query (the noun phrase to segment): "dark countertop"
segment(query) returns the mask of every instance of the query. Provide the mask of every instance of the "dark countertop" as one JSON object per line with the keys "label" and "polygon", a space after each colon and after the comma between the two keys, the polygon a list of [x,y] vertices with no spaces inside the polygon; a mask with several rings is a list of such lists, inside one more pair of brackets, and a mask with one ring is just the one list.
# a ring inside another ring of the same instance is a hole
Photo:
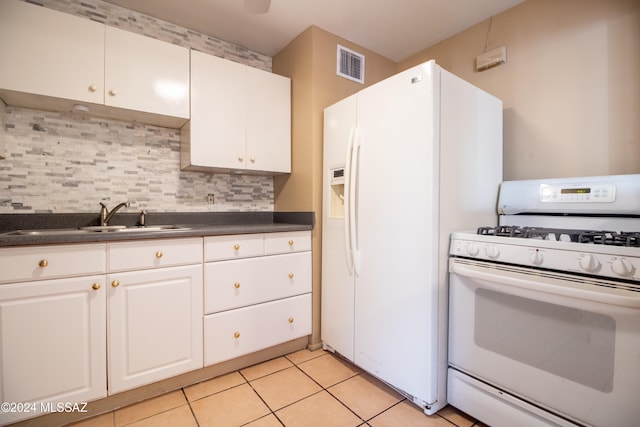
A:
{"label": "dark countertop", "polygon": [[[162,225],[175,225],[185,228],[176,230],[119,232],[108,231],[98,232],[24,235],[6,234],[20,230],[63,229],[77,229],[81,227],[99,225],[98,215],[91,214],[0,214],[0,247],[52,244],[83,243],[191,237],[202,237],[206,236],[297,231],[312,230],[315,223],[315,216],[313,212],[221,212],[199,213],[150,213],[146,215],[145,226]],[[137,226],[139,214],[117,213],[109,225]]]}

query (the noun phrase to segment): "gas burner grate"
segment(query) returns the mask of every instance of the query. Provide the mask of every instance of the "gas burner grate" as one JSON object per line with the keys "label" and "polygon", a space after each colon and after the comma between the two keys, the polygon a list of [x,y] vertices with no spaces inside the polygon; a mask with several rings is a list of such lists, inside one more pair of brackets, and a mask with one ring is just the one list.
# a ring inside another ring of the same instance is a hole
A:
{"label": "gas burner grate", "polygon": [[640,233],[636,232],[619,232],[597,231],[590,231],[592,232],[587,232],[580,236],[580,242],[585,243],[589,243],[609,245],[632,247],[640,247]]}
{"label": "gas burner grate", "polygon": [[541,227],[500,226],[496,227],[479,227],[476,234],[482,235],[506,237],[512,237],[573,242],[632,247],[640,247],[640,232],[619,232],[592,230],[566,229],[561,229]]}

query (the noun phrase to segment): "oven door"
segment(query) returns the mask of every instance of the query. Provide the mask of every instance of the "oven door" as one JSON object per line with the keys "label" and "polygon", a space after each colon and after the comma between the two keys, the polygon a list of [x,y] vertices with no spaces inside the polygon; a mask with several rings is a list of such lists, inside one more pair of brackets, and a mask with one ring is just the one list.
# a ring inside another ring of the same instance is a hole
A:
{"label": "oven door", "polygon": [[637,424],[640,419],[640,311],[640,293],[625,288],[623,283],[619,289],[614,282],[458,258],[450,258],[449,365],[479,380],[512,395],[568,419],[589,425],[626,427]]}

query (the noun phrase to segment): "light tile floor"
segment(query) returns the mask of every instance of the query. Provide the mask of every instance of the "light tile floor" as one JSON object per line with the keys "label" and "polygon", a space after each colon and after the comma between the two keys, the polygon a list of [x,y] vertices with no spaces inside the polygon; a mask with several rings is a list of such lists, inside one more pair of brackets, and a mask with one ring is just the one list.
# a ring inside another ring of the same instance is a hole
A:
{"label": "light tile floor", "polygon": [[293,427],[354,427],[359,426],[382,427],[467,427],[484,425],[449,405],[433,416],[428,416],[389,387],[335,355],[321,350],[314,351],[302,350],[297,352],[196,384],[179,390],[74,424],[73,427],[175,427],[204,426]]}

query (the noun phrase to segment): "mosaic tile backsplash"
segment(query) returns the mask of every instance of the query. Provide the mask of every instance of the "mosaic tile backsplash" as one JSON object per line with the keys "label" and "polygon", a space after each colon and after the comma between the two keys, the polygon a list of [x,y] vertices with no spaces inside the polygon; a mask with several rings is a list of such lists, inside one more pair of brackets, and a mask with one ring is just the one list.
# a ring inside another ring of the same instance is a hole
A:
{"label": "mosaic tile backsplash", "polygon": [[[262,211],[273,211],[273,181],[272,177],[186,172],[180,171],[180,137],[179,130],[68,113],[48,112],[8,106],[4,115],[4,135],[6,160],[0,160],[0,213],[42,213],[99,212],[99,202],[105,202],[110,207],[127,199],[131,202],[130,210],[146,209],[151,212]],[[186,47],[192,48],[269,71],[271,67],[271,58],[202,34],[97,0],[32,0],[46,7],[81,16]],[[207,194],[214,194],[214,204],[207,204]]]}

